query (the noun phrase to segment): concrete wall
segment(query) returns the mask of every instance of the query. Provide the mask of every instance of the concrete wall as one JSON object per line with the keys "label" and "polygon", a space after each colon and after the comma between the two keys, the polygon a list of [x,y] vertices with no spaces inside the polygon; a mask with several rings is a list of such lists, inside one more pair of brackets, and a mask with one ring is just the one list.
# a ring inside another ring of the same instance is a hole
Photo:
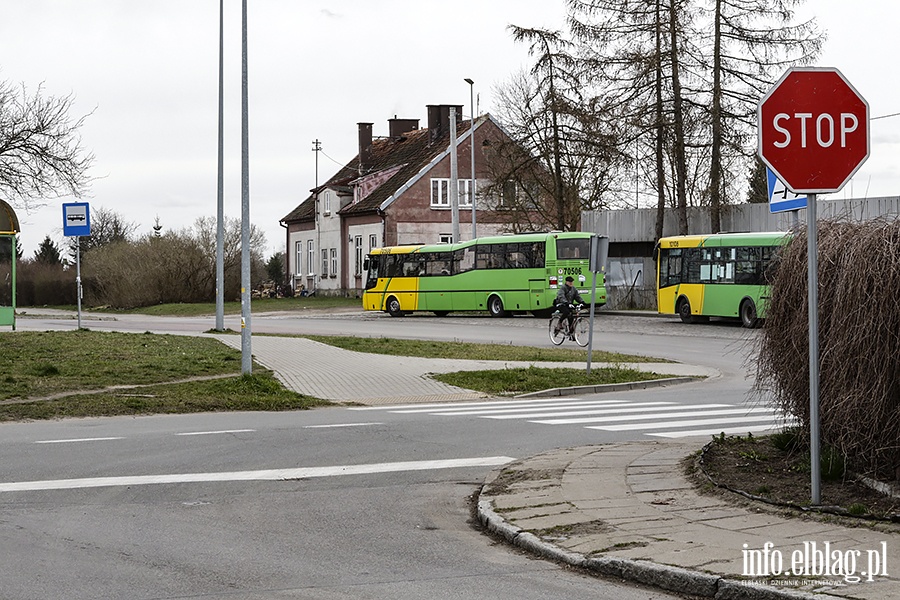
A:
{"label": "concrete wall", "polygon": [[[601,211],[586,211],[582,213],[582,230],[610,236],[610,259],[607,278],[608,308],[631,308],[656,309],[655,286],[656,266],[651,250],[655,243],[656,209],[642,209]],[[806,225],[806,209],[794,212],[771,214],[768,204],[741,204],[723,207],[721,216],[722,230],[728,232],[787,231],[797,224]],[[863,221],[881,218],[892,219],[900,218],[900,196],[860,199],[825,199],[817,201],[817,216],[819,220],[829,219],[851,221]],[[711,234],[708,208],[688,208],[688,228],[690,234]],[[663,236],[677,235],[677,217],[674,209],[665,209]]]}

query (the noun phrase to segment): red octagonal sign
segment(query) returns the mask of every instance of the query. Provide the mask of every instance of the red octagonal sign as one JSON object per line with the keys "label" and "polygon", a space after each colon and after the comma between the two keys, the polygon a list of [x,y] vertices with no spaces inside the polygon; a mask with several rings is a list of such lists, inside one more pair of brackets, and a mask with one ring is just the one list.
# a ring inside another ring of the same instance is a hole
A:
{"label": "red octagonal sign", "polygon": [[758,151],[762,159],[793,193],[827,193],[839,191],[865,161],[869,154],[869,105],[839,71],[832,68],[793,68],[788,70],[762,99],[758,106]]}

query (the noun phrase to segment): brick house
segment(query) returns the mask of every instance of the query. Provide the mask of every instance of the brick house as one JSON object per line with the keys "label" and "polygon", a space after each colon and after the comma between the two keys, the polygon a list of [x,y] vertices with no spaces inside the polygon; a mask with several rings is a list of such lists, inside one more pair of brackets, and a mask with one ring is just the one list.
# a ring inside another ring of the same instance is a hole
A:
{"label": "brick house", "polygon": [[[461,121],[462,105],[428,105],[428,128],[420,129],[418,119],[389,119],[387,137],[373,137],[372,123],[358,123],[359,154],[320,186],[279,222],[286,230],[286,271],[295,291],[302,289],[328,295],[361,295],[364,278],[362,268],[365,255],[373,248],[402,244],[441,243],[471,239],[472,229],[470,121]],[[495,210],[498,200],[477,195],[478,182],[486,180],[484,148],[499,140],[509,141],[509,137],[490,114],[477,117],[474,122],[476,226],[479,237],[501,233],[505,230],[502,212]],[[459,191],[459,231],[461,240],[452,240],[452,218],[450,200],[451,151],[450,144],[450,108],[455,108]]]}

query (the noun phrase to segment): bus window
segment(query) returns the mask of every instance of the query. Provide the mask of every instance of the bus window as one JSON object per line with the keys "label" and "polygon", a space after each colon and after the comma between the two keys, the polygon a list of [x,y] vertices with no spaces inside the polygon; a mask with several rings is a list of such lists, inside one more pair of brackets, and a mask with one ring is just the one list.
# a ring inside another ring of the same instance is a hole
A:
{"label": "bus window", "polygon": [[660,272],[660,287],[665,287],[680,284],[682,279],[682,249],[663,249]]}
{"label": "bus window", "polygon": [[590,250],[590,238],[574,238],[570,239],[557,239],[556,243],[557,259],[569,259],[588,258]]}
{"label": "bus window", "polygon": [[366,259],[365,263],[366,275],[365,289],[371,289],[376,287],[379,273],[380,259],[382,257],[375,255],[369,255]]}
{"label": "bus window", "polygon": [[403,265],[402,263],[403,255],[383,255],[384,263],[380,270],[380,276],[389,278],[402,276],[402,271]]}
{"label": "bus window", "polygon": [[471,246],[458,250],[453,253],[453,267],[452,272],[456,274],[468,271],[474,269],[475,265],[475,247]]}
{"label": "bus window", "polygon": [[425,275],[430,276],[450,275],[451,261],[452,254],[448,252],[446,253],[431,253],[427,255]]}

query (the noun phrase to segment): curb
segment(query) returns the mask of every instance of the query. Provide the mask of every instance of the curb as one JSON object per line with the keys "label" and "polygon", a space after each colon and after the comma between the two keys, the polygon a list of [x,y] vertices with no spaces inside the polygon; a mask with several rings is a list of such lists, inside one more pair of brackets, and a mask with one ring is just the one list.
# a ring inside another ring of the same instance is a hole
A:
{"label": "curb", "polygon": [[693,376],[676,377],[644,381],[586,386],[578,386],[555,388],[513,396],[516,398],[531,398],[565,396],[583,394],[638,390],[661,387],[669,385],[702,381],[705,378]]}
{"label": "curb", "polygon": [[677,593],[723,600],[836,600],[836,596],[783,590],[758,584],[727,579],[720,576],[647,561],[603,557],[597,558],[588,558],[583,555],[565,550],[543,540],[533,534],[507,522],[493,510],[492,500],[481,497],[483,485],[477,499],[477,520],[487,531],[518,547],[544,558],[587,570],[600,575],[612,577]]}

